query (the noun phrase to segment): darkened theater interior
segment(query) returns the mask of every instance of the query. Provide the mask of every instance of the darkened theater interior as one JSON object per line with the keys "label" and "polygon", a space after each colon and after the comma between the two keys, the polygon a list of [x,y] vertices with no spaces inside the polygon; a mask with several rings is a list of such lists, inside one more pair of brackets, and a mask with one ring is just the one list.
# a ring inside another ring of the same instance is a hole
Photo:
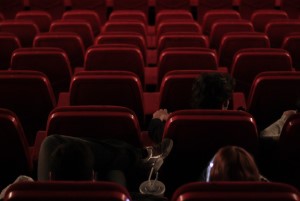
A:
{"label": "darkened theater interior", "polygon": [[0,200],[11,201],[185,201],[300,201],[300,99],[300,0],[0,0],[0,192]]}

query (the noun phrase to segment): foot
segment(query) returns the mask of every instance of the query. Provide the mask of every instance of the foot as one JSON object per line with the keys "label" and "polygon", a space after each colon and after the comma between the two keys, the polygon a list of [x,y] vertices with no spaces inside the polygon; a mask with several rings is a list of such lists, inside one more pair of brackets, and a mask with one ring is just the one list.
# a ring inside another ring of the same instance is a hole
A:
{"label": "foot", "polygon": [[165,139],[162,140],[162,142],[153,146],[149,146],[144,148],[147,150],[148,156],[144,159],[143,159],[145,163],[154,164],[157,160],[159,158],[164,159],[168,156],[172,149],[173,145],[173,141],[170,139],[165,138]]}

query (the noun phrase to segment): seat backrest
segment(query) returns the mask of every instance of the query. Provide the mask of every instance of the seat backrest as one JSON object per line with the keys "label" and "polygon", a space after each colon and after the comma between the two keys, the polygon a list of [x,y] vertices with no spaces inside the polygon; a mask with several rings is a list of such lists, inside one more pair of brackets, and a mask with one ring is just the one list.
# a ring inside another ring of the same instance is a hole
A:
{"label": "seat backrest", "polygon": [[1,138],[0,142],[1,146],[0,147],[1,151],[0,153],[0,157],[3,162],[1,169],[2,170],[0,174],[1,176],[0,186],[3,188],[15,180],[15,178],[22,174],[28,174],[32,167],[32,162],[31,164],[30,157],[28,143],[21,124],[18,118],[15,113],[14,113],[9,110],[1,108],[0,111],[0,128],[1,132],[0,137]]}
{"label": "seat backrest", "polygon": [[113,5],[113,10],[138,10],[144,12],[148,17],[148,1],[146,0],[114,0]]}
{"label": "seat backrest", "polygon": [[176,201],[180,200],[184,201],[197,200],[208,200],[212,201],[223,200],[267,200],[278,200],[295,201],[299,200],[299,194],[298,190],[294,187],[290,185],[282,183],[266,182],[256,182],[250,181],[234,182],[194,182],[186,184],[177,189],[173,194],[172,201]]}
{"label": "seat backrest", "polygon": [[218,66],[218,60],[216,51],[208,48],[168,48],[161,52],[158,64],[158,82],[160,86],[161,81],[166,73],[175,70],[217,70]]}
{"label": "seat backrest", "polygon": [[161,1],[157,1],[155,7],[156,10],[154,11],[158,12],[164,10],[179,10],[177,9],[186,10],[190,10],[190,1],[188,0],[159,0]]}
{"label": "seat backrest", "polygon": [[186,110],[176,111],[171,114],[168,119],[165,126],[163,137],[172,139],[174,144],[172,151],[165,161],[162,173],[165,179],[165,183],[168,188],[174,190],[180,186],[188,182],[197,181],[201,178],[203,172],[216,152],[223,146],[233,145],[242,147],[255,156],[257,154],[258,142],[258,135],[255,122],[252,116],[246,112],[234,110],[207,110],[196,109],[192,110]]}
{"label": "seat backrest", "polygon": [[218,10],[209,10],[204,14],[202,24],[203,29],[203,33],[207,35],[210,35],[211,29],[212,26],[215,21],[223,19],[232,19],[234,20],[241,19],[241,17],[239,13],[237,11],[229,9],[220,10],[216,9]]}
{"label": "seat backrest", "polygon": [[103,27],[103,33],[120,32],[129,32],[138,33],[142,35],[146,42],[147,36],[147,32],[145,24],[143,22],[135,21],[108,21]]}
{"label": "seat backrest", "polygon": [[267,24],[265,30],[265,32],[268,36],[270,40],[271,46],[271,47],[276,48],[280,48],[285,37],[286,36],[291,33],[294,32],[300,32],[300,21],[298,20],[280,20],[276,21],[272,21]]}
{"label": "seat backrest", "polygon": [[264,9],[274,9],[275,7],[275,0],[266,0],[262,1],[258,0],[240,0],[239,7],[239,11],[242,17],[242,18],[246,19],[250,19],[252,14],[255,10]]}
{"label": "seat backrest", "polygon": [[100,35],[97,37],[95,39],[94,43],[95,45],[100,44],[124,44],[133,45],[137,46],[142,53],[144,60],[146,66],[147,62],[147,48],[145,40],[142,35],[138,34],[131,33],[131,34],[122,32],[124,33],[118,33],[110,35]]}
{"label": "seat backrest", "polygon": [[288,13],[290,19],[298,19],[299,17],[300,11],[299,0],[281,0],[281,4],[280,8],[286,12]]}
{"label": "seat backrest", "polygon": [[264,33],[252,32],[232,32],[224,35],[221,42],[219,50],[219,65],[228,67],[229,72],[232,65],[234,54],[238,51],[242,49],[249,48],[268,48],[270,47],[270,43],[268,37]]}
{"label": "seat backrest", "polygon": [[65,10],[64,0],[28,0],[29,4],[30,10],[43,10],[47,12],[51,15],[53,19],[59,19],[61,18],[63,13]]}
{"label": "seat backrest", "polygon": [[116,10],[112,12],[109,17],[109,21],[138,21],[143,22],[147,27],[148,23],[147,17],[145,13],[139,10]]}
{"label": "seat backrest", "polygon": [[298,160],[296,160],[300,153],[298,147],[300,140],[300,135],[299,137],[300,129],[300,118],[299,113],[290,116],[286,121],[281,132],[281,134],[279,140],[279,155],[278,153],[279,164],[284,164],[279,166],[281,168],[278,170],[286,172],[282,179],[283,182],[287,182],[293,185],[298,188],[300,187],[299,179],[300,179],[299,169],[300,167]]}
{"label": "seat backrest", "polygon": [[[141,147],[142,143],[141,142],[140,129],[138,120],[134,112],[130,109],[118,106],[68,106],[56,108],[52,111],[49,116],[47,126],[47,135],[55,134],[72,136],[75,137],[90,137],[98,139],[116,139],[124,141],[132,145],[137,147]],[[118,125],[117,127],[114,125]]]}
{"label": "seat backrest", "polygon": [[167,73],[163,78],[160,87],[160,108],[166,108],[170,112],[185,109],[191,109],[192,91],[192,87],[195,81],[201,74],[211,72],[216,72],[213,70],[174,70]]}
{"label": "seat backrest", "polygon": [[201,35],[202,33],[202,29],[200,25],[197,22],[193,21],[185,21],[187,20],[181,21],[176,21],[171,20],[173,21],[164,21],[159,23],[157,27],[156,33],[157,41],[163,35],[170,33],[193,33]]}
{"label": "seat backrest", "polygon": [[181,9],[179,10],[175,9],[177,10],[162,10],[157,13],[155,17],[155,22],[156,26],[162,22],[164,21],[173,20],[182,20],[193,21],[193,17],[191,12],[190,11]]}
{"label": "seat backrest", "polygon": [[292,32],[294,33],[287,34],[284,39],[282,43],[281,49],[282,48],[288,51],[292,59],[294,69],[295,68],[298,72],[300,69],[300,59],[298,55],[299,55],[300,47],[300,32]]}
{"label": "seat backrest", "polygon": [[70,87],[70,105],[113,105],[126,107],[134,111],[139,119],[142,126],[144,116],[142,86],[139,79],[136,75],[131,72],[121,71],[84,71],[86,72],[81,72],[73,76]]}
{"label": "seat backrest", "polygon": [[0,13],[2,13],[6,20],[7,19],[14,19],[17,12],[24,10],[25,6],[24,5],[24,1],[22,0],[3,0],[1,1],[0,2]]}
{"label": "seat backrest", "polygon": [[72,10],[64,12],[64,13],[62,17],[63,20],[67,19],[70,20],[84,20],[90,23],[91,26],[93,31],[94,36],[97,36],[100,32],[101,26],[105,23],[101,21],[96,11],[92,10]]}
{"label": "seat backrest", "polygon": [[48,12],[39,10],[31,10],[29,11],[21,11],[17,13],[15,18],[21,20],[32,20],[38,27],[40,32],[48,32],[50,27],[50,25],[52,21],[52,17]]}
{"label": "seat backrest", "polygon": [[266,71],[291,71],[293,70],[291,57],[288,52],[282,49],[268,48],[249,48],[243,49],[238,51],[235,55],[233,59],[233,63],[231,69],[231,74],[235,79],[236,83],[235,87],[235,91],[239,91],[244,93],[247,97],[253,81],[256,76],[260,73]]}
{"label": "seat backrest", "polygon": [[253,26],[251,22],[247,20],[242,20],[238,19],[234,20],[230,19],[226,19],[224,20],[218,20],[214,22],[211,28],[211,32],[209,37],[210,43],[210,47],[214,49],[219,49],[219,47],[223,37],[226,33],[235,32],[253,32],[254,30]]}
{"label": "seat backrest", "polygon": [[70,61],[72,69],[76,67],[83,66],[84,59],[85,49],[83,42],[81,38],[78,34],[69,32],[58,32],[60,33],[52,32],[48,32],[46,33],[42,33],[37,35],[34,40],[33,46],[36,47],[54,47],[63,49],[66,53]]}
{"label": "seat backrest", "polygon": [[35,139],[36,131],[45,129],[48,116],[49,112],[56,106],[56,102],[54,94],[50,83],[45,75],[39,72],[33,71],[0,71],[0,92],[1,96],[0,103],[0,107],[8,109],[14,112],[19,118],[21,122],[25,132],[28,141],[31,146]]}
{"label": "seat backrest", "polygon": [[43,200],[47,201],[54,200],[62,201],[65,200],[75,201],[84,200],[90,200],[94,201],[98,200],[121,201],[132,200],[128,192],[124,187],[119,184],[111,182],[96,182],[88,181],[84,182],[64,181],[51,181],[49,182],[20,182],[12,185],[8,190],[4,199],[7,201],[26,200],[30,200],[34,201]]}
{"label": "seat backrest", "polygon": [[25,20],[8,20],[0,22],[0,32],[7,32],[15,34],[19,39],[22,46],[23,47],[32,47],[34,37],[39,33],[39,29],[38,26],[31,21]]}
{"label": "seat backrest", "polygon": [[201,48],[208,48],[209,44],[208,39],[206,36],[198,34],[188,34],[184,33],[180,34],[176,34],[172,33],[174,34],[167,34],[160,37],[158,41],[157,54],[159,59],[159,56],[164,49],[171,48],[188,48],[192,47]]}
{"label": "seat backrest", "polygon": [[107,70],[128,71],[136,74],[144,85],[144,63],[143,56],[141,52],[138,47],[130,45],[124,44],[106,44],[104,45],[96,45],[89,48],[86,53],[85,58],[84,69],[92,71],[99,70]]}
{"label": "seat backrest", "polygon": [[273,72],[269,71],[260,73],[255,79],[251,87],[247,102],[247,109],[254,117],[260,130],[264,129],[272,123],[279,119],[284,111],[297,108],[296,107],[297,98],[300,97],[300,92],[299,88],[300,80],[300,72]]}
{"label": "seat backrest", "polygon": [[7,69],[10,67],[11,57],[14,50],[20,48],[21,46],[21,44],[18,38],[15,34],[11,33],[0,32],[0,69],[3,70]]}
{"label": "seat backrest", "polygon": [[267,9],[269,10],[259,10],[253,11],[252,15],[251,16],[251,21],[253,24],[255,31],[262,32],[266,31],[265,30],[265,27],[270,21],[275,20],[280,20],[278,19],[284,20],[288,19],[288,15],[285,11],[272,9]]}
{"label": "seat backrest", "polygon": [[198,17],[197,15],[198,22],[202,23],[203,17],[207,11],[211,10],[224,9],[232,9],[232,0],[221,0],[223,1],[215,0],[198,0],[198,5],[197,9]]}
{"label": "seat backrest", "polygon": [[98,15],[102,24],[104,24],[106,21],[107,9],[107,5],[105,0],[84,0],[86,1],[78,0],[70,0],[72,9],[75,10],[91,10],[97,12]]}
{"label": "seat backrest", "polygon": [[84,20],[74,20],[76,19],[69,20],[63,19],[65,20],[59,20],[52,22],[50,28],[50,32],[68,32],[77,33],[81,38],[85,46],[85,48],[87,48],[93,44],[94,40],[94,36],[92,28],[89,22],[88,22]]}
{"label": "seat backrest", "polygon": [[58,48],[38,47],[32,48],[20,48],[14,51],[12,55],[11,62],[11,70],[30,70],[39,71],[45,74],[48,78],[51,83],[53,89],[57,98],[60,92],[64,92],[68,91],[71,78],[72,72],[69,60],[66,54],[63,50]]}

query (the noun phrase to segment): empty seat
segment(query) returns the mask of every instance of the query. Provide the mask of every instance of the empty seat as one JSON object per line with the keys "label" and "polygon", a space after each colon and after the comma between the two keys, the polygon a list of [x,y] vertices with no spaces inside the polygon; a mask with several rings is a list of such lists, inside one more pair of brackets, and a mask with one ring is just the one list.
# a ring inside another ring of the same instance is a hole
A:
{"label": "empty seat", "polygon": [[288,16],[286,12],[281,10],[270,9],[268,10],[257,10],[252,13],[251,17],[251,21],[253,24],[255,31],[262,32],[266,31],[265,30],[266,25],[271,21],[273,20],[277,20],[281,19],[284,20],[288,19]]}
{"label": "empty seat", "polygon": [[183,20],[189,21],[193,21],[193,17],[191,12],[187,10],[181,10],[183,9],[177,10],[178,9],[174,10],[162,10],[157,13],[155,17],[155,22],[157,27],[161,22],[171,20],[177,21],[176,20],[180,21]]}
{"label": "empty seat", "polygon": [[300,7],[299,5],[300,1],[298,0],[281,0],[281,4],[280,8],[286,12],[288,13],[289,17],[289,18],[294,19],[298,19],[300,14]]}
{"label": "empty seat", "polygon": [[0,13],[2,13],[6,20],[7,19],[14,19],[17,12],[24,10],[24,1],[22,0],[1,0],[0,3]]}
{"label": "empty seat", "polygon": [[71,5],[72,10],[92,10],[96,12],[97,12],[98,15],[102,24],[104,24],[105,21],[106,23],[106,18],[107,12],[106,14],[107,8],[106,1],[104,0],[83,0],[85,1],[79,0],[70,0],[71,4]]}
{"label": "empty seat", "polygon": [[247,97],[252,84],[255,78],[260,72],[269,71],[291,71],[293,70],[291,57],[288,52],[282,49],[268,48],[251,48],[247,49],[243,49],[237,52],[234,57],[232,66],[231,70],[231,74],[235,79],[236,82],[235,91],[239,91],[244,93],[246,97]]}
{"label": "empty seat", "polygon": [[299,55],[300,47],[300,32],[293,32],[293,33],[286,35],[282,43],[281,49],[282,48],[288,51],[292,58],[293,66],[298,72],[300,69],[300,59]]}
{"label": "empty seat", "polygon": [[156,33],[157,41],[161,38],[160,37],[166,34],[173,33],[189,33],[202,34],[202,29],[200,25],[197,22],[193,21],[189,21],[183,20],[185,21],[163,21],[158,24]]}
{"label": "empty seat", "polygon": [[228,67],[230,72],[230,66],[232,65],[234,54],[239,50],[246,48],[266,48],[270,47],[270,43],[268,38],[264,33],[252,32],[231,32],[233,33],[228,33],[224,35],[221,42],[219,50],[219,65]]}
{"label": "empty seat", "polygon": [[85,49],[83,42],[81,38],[78,34],[74,33],[66,32],[58,32],[60,33],[52,32],[46,32],[48,33],[43,33],[39,34],[35,37],[33,46],[36,47],[54,47],[63,49],[66,53],[70,61],[72,69],[79,66],[83,66],[84,59]]}
{"label": "empty seat", "polygon": [[287,110],[294,109],[296,108],[296,102],[298,97],[300,97],[300,92],[299,88],[300,80],[300,72],[269,72],[263,72],[258,75],[255,79],[252,85],[247,101],[247,111],[253,115],[256,121],[258,128],[262,130],[281,117],[282,113]]}
{"label": "empty seat", "polygon": [[22,174],[29,175],[32,170],[32,166],[31,155],[28,143],[21,124],[16,114],[6,109],[0,108],[0,128],[1,132],[0,136],[1,148],[0,157],[3,162],[1,169],[2,169],[1,174],[1,180],[0,185],[2,189],[7,185],[13,182],[18,176]]}
{"label": "empty seat", "polygon": [[175,70],[218,70],[218,62],[217,53],[213,50],[206,48],[168,48],[161,52],[158,63],[158,86],[159,86],[164,76],[168,72]]}
{"label": "empty seat", "polygon": [[5,18],[1,12],[0,13],[0,21],[4,21],[5,19]]}
{"label": "empty seat", "polygon": [[158,57],[164,49],[176,47],[176,48],[180,48],[185,47],[183,48],[190,47],[194,47],[199,48],[203,47],[204,48],[208,48],[209,44],[208,39],[206,36],[199,34],[187,34],[181,33],[183,34],[169,34],[161,36],[158,41],[157,54]]}
{"label": "empty seat", "polygon": [[17,36],[11,33],[0,32],[0,69],[2,70],[10,68],[11,56],[14,50],[21,47],[21,44]]}
{"label": "empty seat", "polygon": [[227,10],[223,9],[225,10],[210,10],[208,11],[204,14],[202,23],[203,33],[207,35],[210,35],[211,29],[212,26],[215,21],[222,19],[231,19],[235,20],[237,19],[241,19],[241,17],[239,13],[237,11],[228,9]]}
{"label": "empty seat", "polygon": [[207,110],[195,109],[193,110],[186,110],[176,111],[172,113],[166,123],[164,131],[163,138],[169,138],[173,140],[174,145],[171,153],[165,161],[161,175],[165,180],[161,179],[171,191],[188,182],[197,181],[201,178],[203,172],[218,149],[224,146],[233,145],[242,147],[255,156],[257,154],[258,142],[258,135],[255,122],[252,116],[246,112],[234,110]]}
{"label": "empty seat", "polygon": [[100,32],[101,27],[103,22],[100,19],[96,11],[90,10],[72,10],[64,12],[64,13],[62,17],[63,20],[67,19],[68,20],[84,20],[90,23],[91,26],[93,31],[94,36],[98,35]]}
{"label": "empty seat", "polygon": [[218,201],[223,200],[245,200],[249,201],[260,200],[264,201],[271,200],[278,200],[295,201],[299,200],[299,194],[298,190],[294,187],[290,185],[282,183],[266,182],[261,182],[245,181],[235,182],[229,181],[227,182],[194,182],[183,185],[174,192],[172,197],[172,201],[178,201],[179,199],[183,201],[200,200]]}
{"label": "empty seat", "polygon": [[51,83],[53,89],[57,98],[59,93],[59,92],[68,91],[71,78],[72,74],[72,71],[69,60],[66,54],[62,49],[56,48],[38,47],[33,48],[20,48],[14,51],[11,60],[11,70],[32,70],[39,71],[45,74],[48,78]]}
{"label": "empty seat", "polygon": [[159,0],[161,1],[156,1],[155,10],[157,12],[164,10],[176,10],[180,9],[185,10],[190,10],[190,1],[188,0]]}
{"label": "empty seat", "polygon": [[5,20],[7,21],[0,22],[0,32],[7,32],[15,34],[19,39],[21,43],[22,47],[32,47],[34,37],[39,33],[39,29],[38,26],[31,21],[23,20]]}
{"label": "empty seat", "polygon": [[227,33],[234,32],[253,32],[254,30],[253,26],[251,22],[246,20],[242,20],[236,19],[238,20],[232,20],[228,19],[226,20],[219,20],[214,22],[211,28],[211,32],[209,37],[210,43],[210,47],[214,49],[218,49],[222,40],[223,36]]}
{"label": "empty seat", "polygon": [[255,10],[264,9],[274,9],[275,7],[275,0],[266,0],[262,1],[258,0],[240,0],[239,5],[239,11],[242,17],[242,18],[246,19],[250,19],[252,14]]}
{"label": "empty seat", "polygon": [[111,34],[104,35],[100,35],[95,39],[94,43],[95,45],[100,44],[123,44],[134,45],[137,47],[138,47],[142,54],[145,62],[145,65],[147,65],[147,48],[145,40],[142,35],[138,34],[127,33],[121,32],[123,33],[118,33],[110,35]]}
{"label": "empty seat", "polygon": [[59,102],[68,103],[64,105],[113,105],[126,107],[134,111],[138,118],[141,125],[143,125],[144,114],[143,101],[143,94],[142,85],[139,79],[136,75],[131,72],[121,71],[83,71],[85,72],[80,72],[73,76],[70,86],[70,93],[64,96],[61,96]]}
{"label": "empty seat", "polygon": [[106,70],[128,71],[133,73],[137,75],[144,85],[144,63],[143,56],[140,50],[136,46],[126,45],[118,44],[120,45],[112,45],[106,44],[108,45],[97,45],[92,47],[87,50],[85,57],[84,69],[89,71],[102,70]]}
{"label": "empty seat", "polygon": [[17,13],[15,18],[21,20],[32,20],[38,27],[40,32],[48,32],[50,27],[50,25],[52,21],[52,17],[48,12],[44,11],[41,11],[34,10],[30,11],[21,11]]}
{"label": "empty seat", "polygon": [[2,71],[0,74],[0,92],[1,96],[0,103],[0,107],[3,108],[9,109],[15,113],[19,118],[21,122],[28,141],[31,146],[34,143],[35,137],[38,130],[42,130],[46,128],[46,124],[49,112],[56,106],[56,102],[55,97],[50,84],[47,77],[43,74],[39,72],[33,71]]}
{"label": "empty seat", "polygon": [[295,32],[300,32],[300,21],[298,20],[288,20],[282,21],[272,21],[267,24],[265,30],[265,32],[268,36],[270,40],[271,46],[272,47],[276,48],[280,48],[284,39],[284,37],[290,33]]}
{"label": "empty seat", "polygon": [[144,12],[148,17],[148,1],[146,0],[114,0],[113,3],[113,10],[138,10]]}
{"label": "empty seat", "polygon": [[203,17],[206,12],[210,10],[223,9],[232,9],[232,0],[221,0],[223,1],[217,0],[198,0],[198,4],[197,11],[198,14],[197,18],[200,23],[202,23]]}
{"label": "empty seat", "polygon": [[145,25],[143,22],[135,21],[114,21],[110,22],[109,20],[103,27],[103,34],[107,33],[124,32],[140,33],[144,38],[146,42],[147,40],[147,30]]}
{"label": "empty seat", "polygon": [[295,160],[299,155],[299,151],[298,147],[300,140],[299,132],[300,130],[300,118],[299,113],[291,116],[286,120],[286,122],[283,127],[279,140],[279,155],[276,156],[279,158],[278,166],[279,164],[279,171],[283,171],[286,173],[283,175],[281,175],[281,181],[290,183],[291,184],[298,188],[300,185],[299,181],[300,177],[299,171],[298,171],[300,166],[297,160]]}
{"label": "empty seat", "polygon": [[77,33],[81,38],[85,46],[85,48],[87,48],[92,45],[94,40],[94,36],[92,28],[89,22],[82,20],[74,20],[76,19],[69,20],[63,19],[65,20],[59,20],[52,22],[50,28],[50,32],[68,32]]}
{"label": "empty seat", "polygon": [[112,12],[109,17],[109,21],[138,21],[143,22],[146,26],[148,23],[148,22],[146,14],[144,12],[137,10],[116,10]]}
{"label": "empty seat", "polygon": [[42,10],[47,12],[51,15],[53,19],[59,19],[61,18],[63,13],[65,10],[64,0],[28,0],[30,9],[33,10]]}
{"label": "empty seat", "polygon": [[[55,134],[71,136],[78,137],[89,137],[99,139],[116,139],[124,141],[134,146],[138,147],[142,147],[141,138],[141,134],[138,120],[134,112],[130,109],[118,106],[66,106],[64,107],[59,107],[53,110],[50,114],[48,119],[47,128],[47,135]],[[114,125],[118,125],[117,127]]]}
{"label": "empty seat", "polygon": [[9,189],[6,194],[5,200],[10,201],[17,200],[24,201],[29,199],[33,201],[43,200],[48,201],[55,200],[59,201],[68,200],[72,201],[85,200],[96,200],[119,201],[123,201],[132,200],[128,192],[124,187],[119,184],[112,182],[99,182],[85,181],[81,182],[75,181],[51,181],[49,182],[20,182],[12,185]]}

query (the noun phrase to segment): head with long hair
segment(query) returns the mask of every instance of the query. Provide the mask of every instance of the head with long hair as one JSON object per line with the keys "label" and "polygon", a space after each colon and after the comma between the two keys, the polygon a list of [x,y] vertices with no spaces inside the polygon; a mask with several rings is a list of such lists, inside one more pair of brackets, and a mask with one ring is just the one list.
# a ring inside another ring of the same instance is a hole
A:
{"label": "head with long hair", "polygon": [[260,181],[260,174],[253,157],[244,149],[240,147],[234,146],[227,146],[218,150],[218,151],[213,158],[209,165],[207,169],[206,181]]}
{"label": "head with long hair", "polygon": [[230,100],[232,96],[234,85],[234,81],[229,74],[225,73],[220,73],[214,72],[216,73],[204,73],[198,77],[193,86],[192,91],[192,107],[199,109],[227,109]]}

